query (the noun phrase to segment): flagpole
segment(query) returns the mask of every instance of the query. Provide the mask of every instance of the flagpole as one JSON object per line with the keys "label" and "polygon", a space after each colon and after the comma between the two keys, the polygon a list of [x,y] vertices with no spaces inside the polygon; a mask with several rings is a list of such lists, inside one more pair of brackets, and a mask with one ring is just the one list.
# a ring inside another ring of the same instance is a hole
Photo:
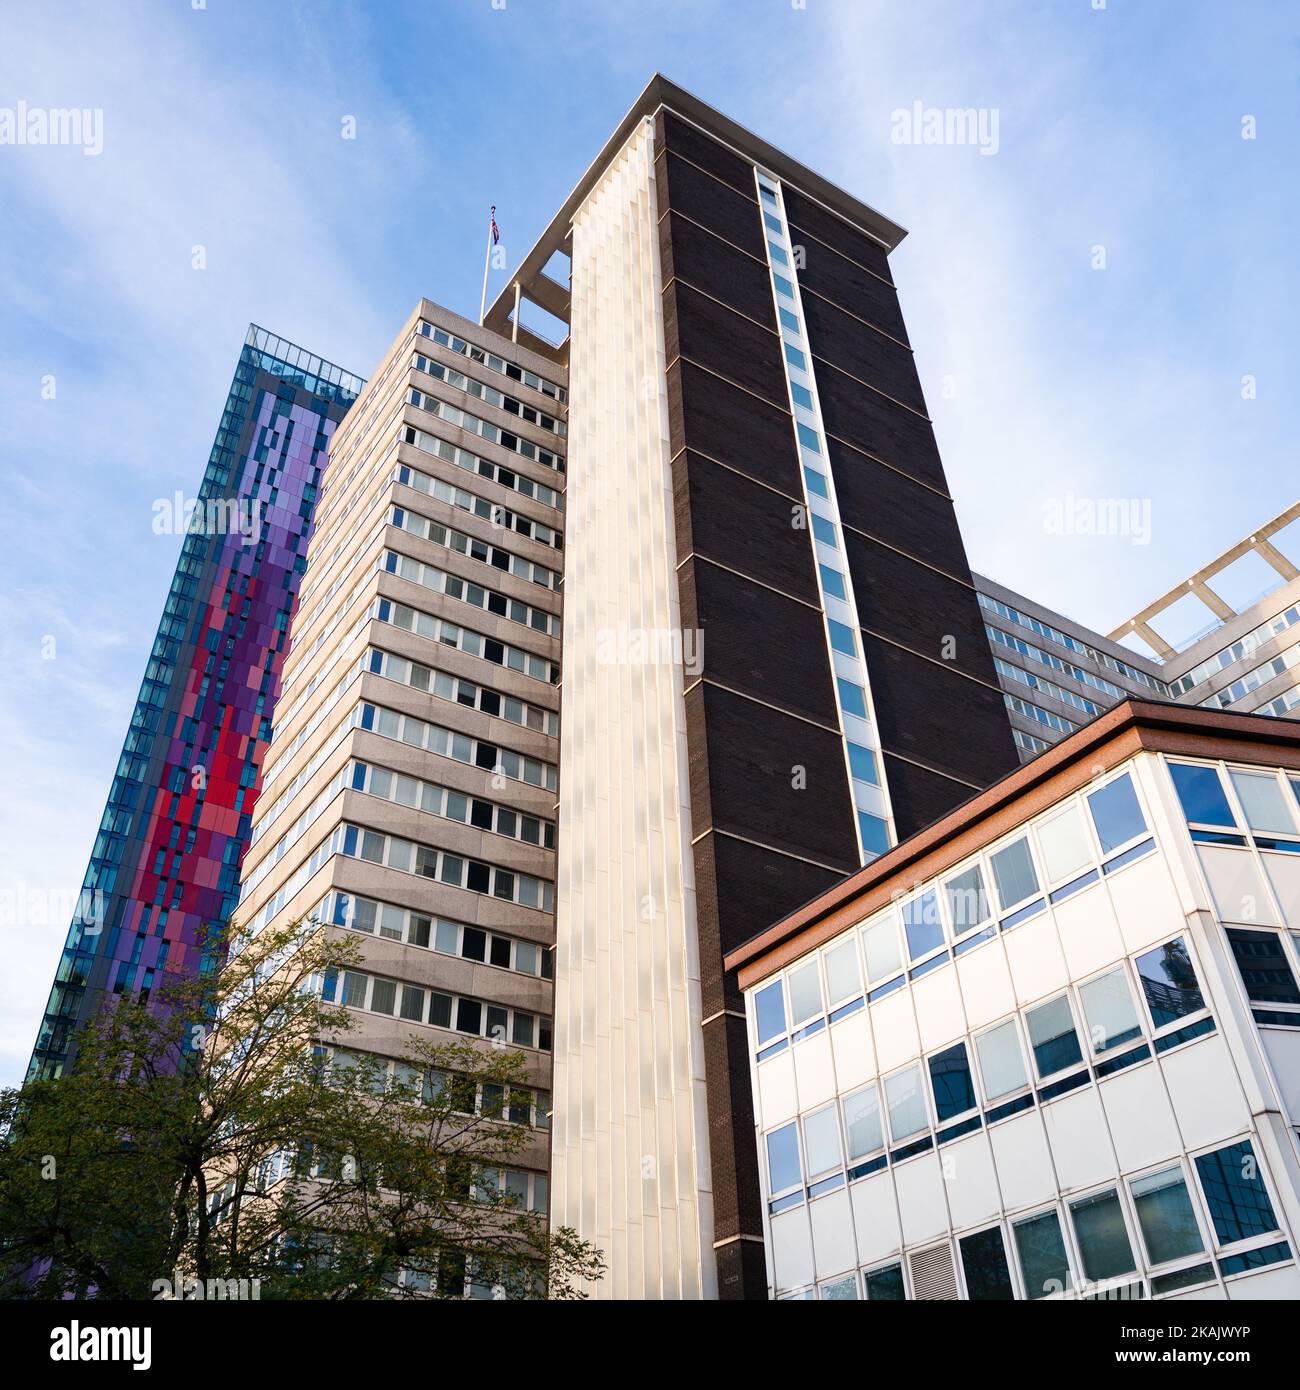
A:
{"label": "flagpole", "polygon": [[493,206],[489,219],[489,225],[487,233],[480,315],[480,327],[484,323],[486,308],[486,300],[492,244],[492,228],[495,208]]}

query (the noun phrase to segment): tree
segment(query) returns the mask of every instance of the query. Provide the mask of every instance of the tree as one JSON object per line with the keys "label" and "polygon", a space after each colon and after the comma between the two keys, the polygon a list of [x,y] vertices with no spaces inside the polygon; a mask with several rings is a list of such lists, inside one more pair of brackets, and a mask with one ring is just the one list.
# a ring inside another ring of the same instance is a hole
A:
{"label": "tree", "polygon": [[486,1043],[411,1043],[405,1056],[381,1059],[339,1046],[353,1026],[349,1010],[323,1001],[321,985],[361,959],[357,943],[304,921],[254,934],[239,928],[205,943],[207,960],[227,960],[190,981],[171,981],[154,1004],[112,1000],[80,1040],[76,1065],[65,1077],[0,1093],[0,1294],[12,1297],[140,1298],[214,1296],[335,1299],[461,1297],[468,1289],[511,1298],[579,1298],[605,1272],[602,1255],[568,1228],[552,1231],[501,1174],[538,1144],[536,1132],[508,1118],[519,1111],[526,1083],[523,1054]]}

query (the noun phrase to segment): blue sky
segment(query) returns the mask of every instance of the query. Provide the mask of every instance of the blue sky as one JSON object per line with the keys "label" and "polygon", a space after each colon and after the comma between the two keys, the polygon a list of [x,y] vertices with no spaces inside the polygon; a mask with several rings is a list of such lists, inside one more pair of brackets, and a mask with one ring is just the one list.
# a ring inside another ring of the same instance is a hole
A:
{"label": "blue sky", "polygon": [[[0,547],[0,728],[8,786],[0,811],[0,1084],[15,1081],[25,1063],[180,543],[152,532],[153,501],[197,487],[246,325],[251,320],[366,375],[421,294],[477,316],[486,207],[494,202],[510,261],[523,254],[656,68],[910,228],[893,266],[973,567],[1104,630],[1295,500],[1298,133],[1300,18],[1291,4],[1057,0],[1050,4],[843,0],[445,0],[359,5],[221,0],[104,6],[6,0],[0,106],[102,108],[104,151],[0,145]],[[894,143],[891,112],[978,107],[998,114],[998,151]],[[1132,498],[1150,505],[1150,539],[1052,534],[1047,509],[1069,498]]]}

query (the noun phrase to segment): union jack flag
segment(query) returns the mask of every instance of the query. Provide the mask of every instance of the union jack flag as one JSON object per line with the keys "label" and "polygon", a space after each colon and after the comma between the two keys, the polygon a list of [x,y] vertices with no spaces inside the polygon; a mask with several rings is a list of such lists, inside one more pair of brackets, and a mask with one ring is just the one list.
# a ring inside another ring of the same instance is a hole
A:
{"label": "union jack flag", "polygon": [[500,237],[499,231],[495,219],[495,205],[492,205],[490,213],[490,227],[492,244],[495,245],[499,243]]}

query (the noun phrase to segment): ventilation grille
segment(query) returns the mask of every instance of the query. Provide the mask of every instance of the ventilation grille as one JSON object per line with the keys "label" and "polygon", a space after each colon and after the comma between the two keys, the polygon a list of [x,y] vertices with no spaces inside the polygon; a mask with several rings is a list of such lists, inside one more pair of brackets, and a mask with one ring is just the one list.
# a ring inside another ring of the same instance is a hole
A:
{"label": "ventilation grille", "polygon": [[958,1294],[950,1246],[945,1243],[911,1254],[909,1260],[914,1300],[954,1300],[958,1298]]}

